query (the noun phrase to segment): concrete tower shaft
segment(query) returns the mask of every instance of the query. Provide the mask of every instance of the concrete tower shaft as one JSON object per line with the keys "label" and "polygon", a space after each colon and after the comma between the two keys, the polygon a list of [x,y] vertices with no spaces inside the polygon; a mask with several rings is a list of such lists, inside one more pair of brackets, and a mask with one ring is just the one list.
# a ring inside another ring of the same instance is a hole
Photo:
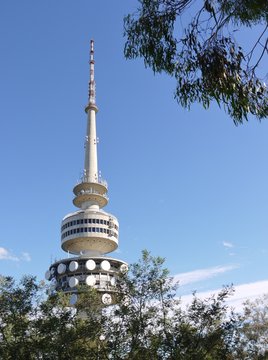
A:
{"label": "concrete tower shaft", "polygon": [[89,107],[87,111],[88,116],[87,123],[87,132],[85,144],[85,152],[84,175],[84,181],[94,183],[98,182],[98,173],[97,150],[97,146],[96,123],[96,112],[94,108]]}
{"label": "concrete tower shaft", "polygon": [[100,178],[98,171],[98,164],[97,147],[98,141],[96,127],[96,114],[98,111],[96,104],[96,87],[94,71],[95,60],[94,59],[94,41],[91,39],[90,50],[90,73],[89,86],[88,103],[85,109],[87,116],[87,127],[85,147],[84,171],[81,183],[74,188],[74,193],[76,196],[73,202],[74,205],[84,210],[89,208],[94,209],[97,211],[108,203],[107,190],[107,183]]}

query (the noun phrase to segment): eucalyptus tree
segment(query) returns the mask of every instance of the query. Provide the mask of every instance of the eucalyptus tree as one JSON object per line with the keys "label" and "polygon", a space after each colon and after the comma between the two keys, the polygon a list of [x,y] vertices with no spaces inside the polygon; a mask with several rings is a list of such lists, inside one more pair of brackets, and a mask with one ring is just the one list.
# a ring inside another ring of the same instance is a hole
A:
{"label": "eucalyptus tree", "polygon": [[[181,106],[189,108],[195,102],[200,102],[207,109],[213,99],[226,110],[236,124],[241,123],[251,114],[260,120],[268,116],[268,92],[264,81],[267,77],[267,68],[268,38],[268,0],[138,0],[137,11],[125,17],[124,22],[126,41],[124,50],[126,58],[131,59],[139,57],[143,58],[146,67],[150,67],[155,72],[164,72],[176,79],[175,97]],[[256,37],[251,42],[253,30]],[[243,33],[246,41],[241,40]]]}
{"label": "eucalyptus tree", "polygon": [[226,299],[233,293],[233,287],[225,287],[216,295],[201,301],[197,296],[193,296],[193,300],[186,309],[182,308],[177,292],[178,286],[173,280],[168,271],[164,266],[164,259],[157,257],[152,257],[148,252],[144,250],[142,258],[138,263],[131,265],[129,273],[123,275],[118,284],[118,293],[117,304],[109,310],[109,316],[108,327],[103,331],[107,340],[106,348],[111,359],[133,359],[177,360],[181,359],[186,360],[229,360],[234,359],[235,340],[237,336],[238,317],[227,309]]}
{"label": "eucalyptus tree", "polygon": [[0,277],[0,358],[6,360],[38,359],[47,360],[87,359],[98,360],[214,360],[262,360],[267,358],[268,346],[267,342],[268,326],[267,296],[253,303],[247,302],[242,314],[235,314],[227,305],[226,301],[233,292],[233,287],[226,286],[219,293],[203,300],[194,295],[187,307],[182,306],[178,297],[178,284],[175,283],[164,265],[164,259],[152,256],[145,250],[140,261],[131,265],[128,273],[123,274],[117,281],[114,305],[106,307],[102,304],[100,296],[95,290],[88,287],[78,289],[78,301],[74,307],[70,306],[70,295],[58,292],[48,296],[45,285],[36,281],[33,277],[24,277],[18,284],[10,277]]}
{"label": "eucalyptus tree", "polygon": [[247,359],[256,360],[264,360],[268,358],[268,294],[264,294],[264,295],[252,301],[247,301],[245,302],[243,311],[240,315],[240,321],[241,321],[239,345],[238,347],[239,351],[239,356],[241,360],[249,360]]}

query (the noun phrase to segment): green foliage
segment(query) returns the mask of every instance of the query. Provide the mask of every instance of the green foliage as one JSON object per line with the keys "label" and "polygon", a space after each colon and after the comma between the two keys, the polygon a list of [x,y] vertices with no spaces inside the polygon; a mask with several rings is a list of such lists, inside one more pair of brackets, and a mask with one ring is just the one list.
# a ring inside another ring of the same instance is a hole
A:
{"label": "green foliage", "polygon": [[[147,359],[151,357],[155,359],[163,358],[158,354],[163,352],[166,346],[165,343],[170,324],[169,313],[178,305],[178,301],[174,297],[177,286],[168,275],[167,269],[163,268],[164,259],[158,257],[154,258],[145,250],[139,263],[131,265],[129,273],[122,276],[121,280],[118,285],[118,290],[117,305],[111,311],[112,318],[117,320],[111,323],[105,332],[107,338],[113,339],[111,353],[114,359]],[[125,357],[127,353],[129,357]]]}
{"label": "green foliage", "polygon": [[[99,318],[91,316],[94,308],[94,315],[100,313],[99,302],[94,303],[96,296],[95,291],[88,291],[86,300],[83,307],[79,303],[79,309],[83,309],[84,313],[88,315],[86,319],[80,316],[80,313],[69,307],[69,295],[60,293],[57,293],[47,298],[44,292],[45,288],[43,284],[38,284],[34,277],[24,277],[18,285],[11,277],[1,278],[0,287],[0,358],[6,360],[44,359],[46,360],[69,359],[97,359],[98,350],[96,346],[96,337],[100,331],[101,322]],[[82,294],[80,298],[80,303],[85,299]],[[89,310],[88,302],[91,302],[91,309]]]}
{"label": "green foliage", "polygon": [[240,355],[241,359],[249,359],[253,360],[266,359],[268,358],[268,295],[266,294],[259,298],[254,301],[246,301],[243,314],[240,316],[241,326],[240,351]]}
{"label": "green foliage", "polygon": [[[252,114],[260,120],[268,116],[268,91],[264,82],[257,73],[262,61],[268,50],[268,39],[264,39],[268,31],[268,2],[264,0],[203,0],[200,8],[196,11],[196,5],[193,0],[139,0],[140,6],[136,12],[125,17],[124,22],[126,41],[125,48],[125,56],[129,59],[140,57],[144,59],[145,66],[152,68],[154,72],[165,72],[176,79],[177,83],[175,98],[184,107],[190,108],[192,103],[199,102],[207,109],[212,100],[216,100],[219,106],[223,105],[226,110],[236,124],[248,119],[248,114]],[[250,28],[254,26],[261,32],[250,50],[243,50],[235,37],[241,26]],[[179,34],[178,25],[184,15],[188,13],[188,26]],[[195,15],[191,17],[191,11],[195,11]]]}
{"label": "green foliage", "polygon": [[0,283],[0,336],[1,340],[0,353],[0,358],[5,359],[28,359],[30,360],[35,358],[31,350],[33,342],[32,336],[29,332],[31,321],[30,319],[36,315],[34,304],[37,301],[39,288],[33,277],[23,277],[19,285],[16,285],[13,279],[10,277],[3,278],[2,276]]}
{"label": "green foliage", "polygon": [[40,359],[49,360],[87,359],[144,360],[258,360],[267,359],[268,347],[267,339],[268,333],[268,300],[267,296],[252,303],[247,301],[243,314],[235,314],[226,306],[226,299],[234,293],[232,287],[224,287],[220,293],[202,301],[194,294],[192,301],[187,308],[182,308],[176,296],[177,286],[164,267],[164,259],[152,256],[144,250],[141,261],[131,266],[128,274],[123,274],[118,280],[115,305],[103,307],[99,295],[93,288],[78,288],[79,299],[75,309],[69,306],[69,294],[57,293],[47,297],[44,292],[45,288],[43,284],[38,284],[33,277],[24,277],[18,285],[11,277],[0,278],[0,358],[4,360]]}

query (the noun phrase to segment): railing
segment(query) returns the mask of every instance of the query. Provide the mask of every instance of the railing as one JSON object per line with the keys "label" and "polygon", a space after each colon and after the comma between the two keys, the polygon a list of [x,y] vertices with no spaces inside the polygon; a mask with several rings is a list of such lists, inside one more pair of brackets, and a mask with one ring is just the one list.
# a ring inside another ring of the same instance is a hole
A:
{"label": "railing", "polygon": [[78,195],[91,194],[93,194],[100,195],[108,200],[108,196],[106,194],[102,194],[96,190],[92,188],[84,190],[83,189],[80,191]]}
{"label": "railing", "polygon": [[107,181],[99,177],[100,178],[93,180],[95,181],[90,181],[89,176],[85,175],[83,175],[80,180],[82,184],[83,183],[91,183],[89,182],[100,184],[104,186],[108,189],[108,185]]}

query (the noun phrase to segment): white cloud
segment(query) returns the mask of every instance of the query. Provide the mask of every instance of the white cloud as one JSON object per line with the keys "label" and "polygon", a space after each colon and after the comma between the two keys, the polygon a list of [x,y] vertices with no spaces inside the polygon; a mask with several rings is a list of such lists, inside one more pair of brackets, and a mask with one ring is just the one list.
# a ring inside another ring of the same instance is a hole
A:
{"label": "white cloud", "polygon": [[229,265],[225,266],[218,266],[210,268],[204,269],[200,269],[189,272],[182,273],[174,275],[174,279],[175,281],[179,281],[179,285],[181,286],[201,281],[212,278],[218,275],[232,270],[239,267],[237,266],[239,265]]}
{"label": "white cloud", "polygon": [[2,247],[0,247],[0,260],[6,260],[19,261],[19,258],[11,253],[10,251]]}
{"label": "white cloud", "polygon": [[[268,293],[268,280],[262,280],[264,281],[259,281],[251,283],[241,284],[234,287],[235,291],[234,295],[230,297],[227,301],[228,305],[235,308],[236,311],[241,311],[243,307],[243,303],[248,299],[253,300],[259,297],[265,293]],[[213,294],[217,294],[221,289],[215,289],[217,290],[212,290],[204,292],[196,293],[197,297],[201,299],[205,299],[209,297]],[[185,295],[181,297],[181,301],[183,306],[185,306],[190,303],[193,297],[191,293],[190,295]]]}
{"label": "white cloud", "polygon": [[228,242],[224,241],[223,244],[224,247],[228,248],[232,248],[235,246],[230,242]]}
{"label": "white cloud", "polygon": [[235,286],[235,292],[234,296],[230,298],[229,303],[236,308],[246,300],[248,299],[252,300],[260,296],[265,293],[268,293],[268,280],[262,280],[264,281],[259,281],[251,283],[242,284]]}
{"label": "white cloud", "polygon": [[22,252],[21,256],[18,256],[12,253],[13,252],[3,247],[0,247],[0,260],[7,260],[19,262],[20,261],[31,261],[31,258],[29,253],[27,252]]}
{"label": "white cloud", "polygon": [[21,260],[27,261],[27,262],[31,261],[31,257],[29,253],[27,252],[22,252]]}

